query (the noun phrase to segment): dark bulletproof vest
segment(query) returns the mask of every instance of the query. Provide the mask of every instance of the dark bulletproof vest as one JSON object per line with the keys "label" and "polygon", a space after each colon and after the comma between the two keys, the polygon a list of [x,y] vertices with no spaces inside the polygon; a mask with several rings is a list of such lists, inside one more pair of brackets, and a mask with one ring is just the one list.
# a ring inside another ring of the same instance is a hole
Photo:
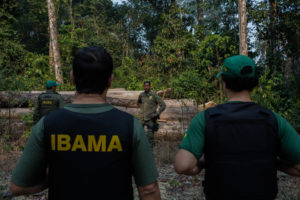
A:
{"label": "dark bulletproof vest", "polygon": [[73,112],[63,109],[51,113],[45,117],[44,124],[45,141],[48,151],[47,157],[49,168],[49,200],[84,199],[110,199],[114,200],[125,199],[133,199],[131,164],[131,155],[133,131],[133,117],[127,113],[114,109],[106,112],[94,114],[85,114]]}
{"label": "dark bulletproof vest", "polygon": [[275,198],[277,193],[277,172],[276,157],[278,154],[279,141],[277,120],[271,111],[254,103],[226,103],[205,111],[206,124],[204,153],[206,162],[205,172],[204,191],[208,200],[270,200]]}
{"label": "dark bulletproof vest", "polygon": [[58,96],[59,94],[55,92],[48,93],[46,92],[47,93],[43,93],[38,97],[38,101],[40,108],[40,118],[58,109],[59,109],[59,101]]}

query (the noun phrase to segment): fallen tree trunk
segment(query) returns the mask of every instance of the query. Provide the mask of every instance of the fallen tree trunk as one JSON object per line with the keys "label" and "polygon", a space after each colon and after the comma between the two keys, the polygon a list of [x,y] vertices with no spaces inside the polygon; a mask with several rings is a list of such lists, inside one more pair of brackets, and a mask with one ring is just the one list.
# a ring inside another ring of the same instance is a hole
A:
{"label": "fallen tree trunk", "polygon": [[[216,105],[214,102],[209,102],[204,105],[196,105],[194,100],[186,99],[181,99],[177,100],[173,99],[165,100],[166,105],[166,109],[160,116],[159,123],[160,127],[158,131],[155,135],[157,139],[159,138],[167,140],[177,140],[182,138],[189,125],[191,120],[196,114],[204,109],[212,107]],[[34,91],[32,92],[16,92],[12,93],[4,92],[0,92],[0,104],[1,102],[0,117],[3,118],[17,120],[21,119],[24,115],[32,113],[34,108],[28,108],[29,104],[34,104],[34,103],[41,91]],[[139,111],[140,111],[137,104],[137,100],[139,95],[142,91],[127,91],[123,89],[113,89],[108,91],[107,98],[107,102],[113,105],[117,108],[138,117]],[[76,92],[59,92],[62,96],[66,103],[70,103],[74,98]],[[7,106],[6,109],[2,107]]]}
{"label": "fallen tree trunk", "polygon": [[[22,107],[27,107],[31,104],[34,104],[39,94],[43,93],[43,91],[34,91],[30,92],[26,91],[20,92],[0,92],[0,104],[1,108]],[[138,108],[137,101],[139,94],[143,91],[129,91],[118,89],[110,89],[107,94],[107,102],[113,105],[117,106]],[[168,100],[165,100],[167,107],[177,107],[194,106],[197,104],[193,100],[187,99],[181,99],[179,100],[172,99]],[[71,103],[75,96],[75,92],[69,91],[61,91],[60,93],[66,103]]]}

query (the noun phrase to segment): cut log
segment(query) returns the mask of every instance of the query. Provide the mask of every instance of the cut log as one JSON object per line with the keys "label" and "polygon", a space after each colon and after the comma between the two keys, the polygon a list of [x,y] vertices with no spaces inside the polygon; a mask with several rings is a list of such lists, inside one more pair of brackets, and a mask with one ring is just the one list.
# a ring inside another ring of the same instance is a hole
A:
{"label": "cut log", "polygon": [[[164,101],[167,106],[165,111],[160,115],[159,124],[159,129],[155,136],[156,139],[169,140],[181,140],[191,121],[196,114],[205,109],[213,107],[217,104],[211,101],[203,105],[196,105],[195,101],[190,99],[181,99],[177,100],[173,99],[169,99]],[[29,114],[29,112],[32,112],[32,108],[28,108],[28,105],[34,103],[41,91],[35,91],[31,92],[13,92],[15,93],[0,92],[0,104],[1,102],[0,117],[3,118],[9,118],[15,120],[20,120],[25,114]],[[127,91],[123,89],[112,89],[108,91],[107,98],[108,103],[112,104],[117,108],[124,111],[129,113],[137,117],[139,114],[140,110],[137,105],[137,99],[139,95],[142,91]],[[64,99],[66,103],[70,103],[74,98],[76,92],[67,92],[63,91],[58,93],[60,93]],[[2,107],[8,105],[10,109]],[[12,108],[14,106],[17,108]],[[24,107],[26,108],[19,108]]]}
{"label": "cut log", "polygon": [[164,90],[160,90],[156,93],[163,99],[170,98],[172,90],[171,88],[168,88]]}

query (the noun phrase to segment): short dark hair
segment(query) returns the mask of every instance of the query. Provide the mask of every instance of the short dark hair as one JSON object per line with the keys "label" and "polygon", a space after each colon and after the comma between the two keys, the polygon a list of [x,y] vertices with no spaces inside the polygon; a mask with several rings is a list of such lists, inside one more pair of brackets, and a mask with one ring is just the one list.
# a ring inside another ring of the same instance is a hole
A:
{"label": "short dark hair", "polygon": [[73,63],[73,71],[76,87],[77,93],[95,93],[102,94],[108,85],[108,81],[112,73],[113,69],[113,61],[111,56],[103,47],[95,46],[89,46],[83,48],[78,51],[74,58]]}
{"label": "short dark hair", "polygon": [[150,81],[144,81],[144,86],[147,82],[150,86],[151,85]]}
{"label": "short dark hair", "polygon": [[235,77],[233,78],[228,76],[224,74],[222,74],[222,79],[225,83],[226,84],[226,88],[232,90],[236,92],[241,92],[239,91],[245,90],[252,91],[258,84],[258,75],[256,75],[253,77]]}

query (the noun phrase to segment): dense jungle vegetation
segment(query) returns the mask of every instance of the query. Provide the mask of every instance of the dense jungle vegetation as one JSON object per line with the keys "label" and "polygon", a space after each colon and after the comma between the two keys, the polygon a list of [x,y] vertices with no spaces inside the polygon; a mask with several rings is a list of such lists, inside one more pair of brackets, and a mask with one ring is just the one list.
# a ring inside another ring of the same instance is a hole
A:
{"label": "dense jungle vegetation", "polygon": [[[141,90],[143,80],[151,80],[154,90],[173,88],[172,97],[177,98],[192,98],[201,103],[211,100],[218,102],[224,101],[220,81],[215,78],[225,58],[239,53],[239,34],[238,1],[234,0],[129,0],[122,3],[114,3],[110,0],[55,0],[59,47],[61,56],[63,83],[59,90],[74,90],[69,77],[72,61],[72,56],[78,48],[92,44],[104,46],[114,58],[114,68],[115,79],[112,87],[121,87],[130,90]],[[300,2],[296,0],[247,0],[248,40],[249,56],[255,59],[260,76],[260,83],[253,93],[253,100],[279,113],[290,121],[300,131]],[[0,0],[0,91],[19,91],[44,90],[44,82],[55,78],[52,67],[49,63],[49,31],[47,1],[33,0]]]}

